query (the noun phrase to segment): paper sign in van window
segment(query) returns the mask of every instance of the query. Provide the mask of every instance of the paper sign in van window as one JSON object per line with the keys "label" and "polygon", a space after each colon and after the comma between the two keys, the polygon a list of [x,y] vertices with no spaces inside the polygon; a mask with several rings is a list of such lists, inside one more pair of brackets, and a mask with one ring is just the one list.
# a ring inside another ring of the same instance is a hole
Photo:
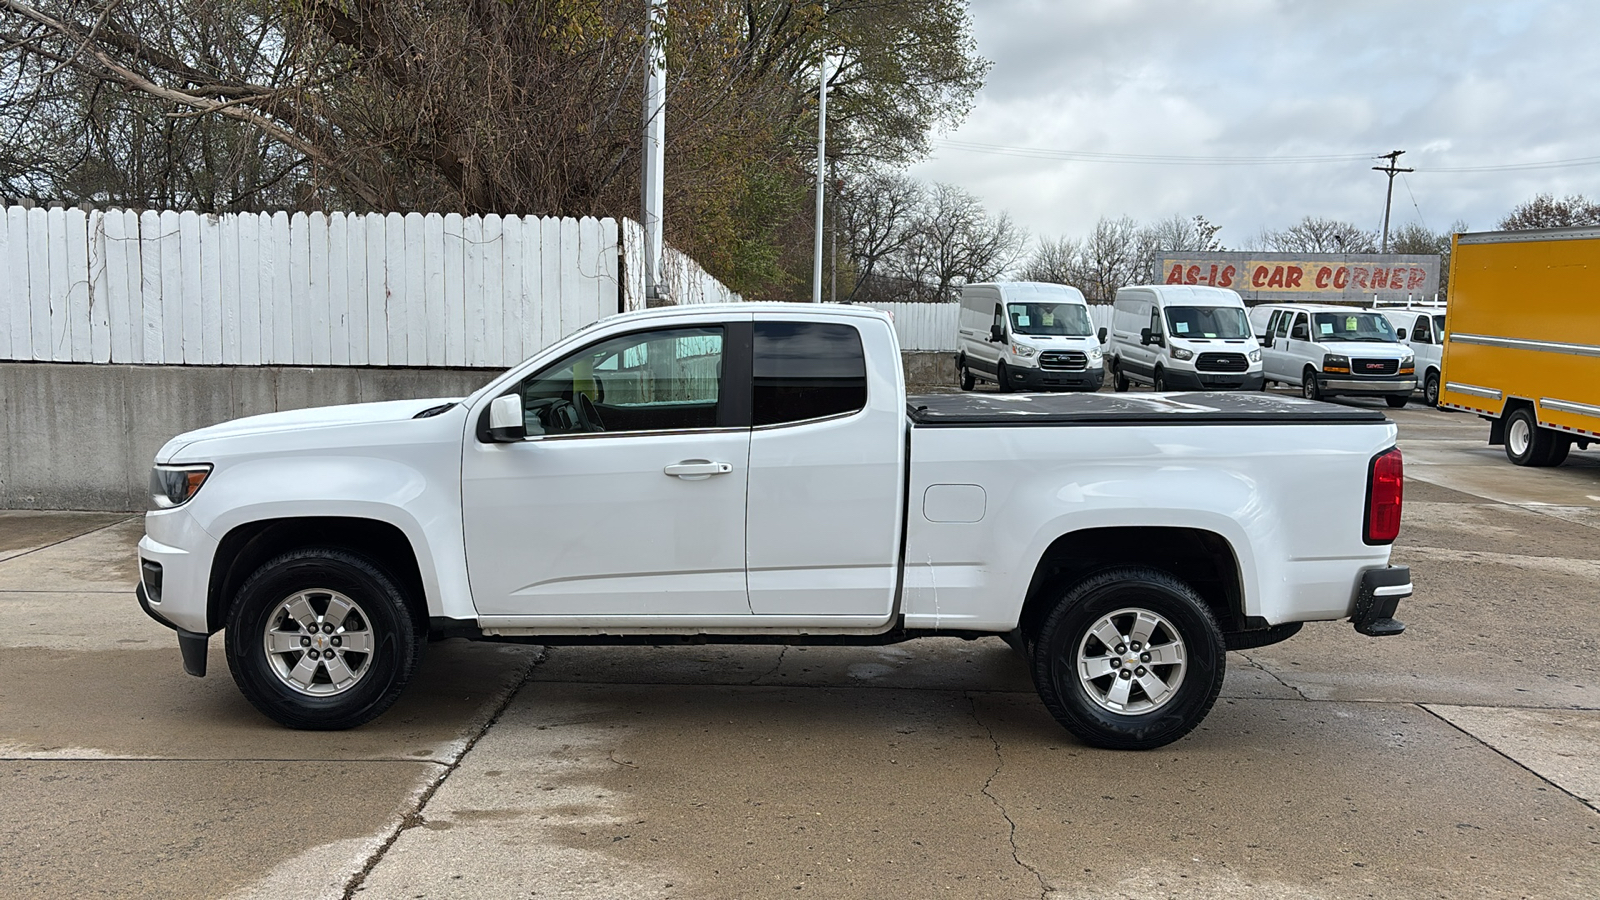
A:
{"label": "paper sign in van window", "polygon": [[1045,326],[1052,326],[1055,324],[1054,319],[1054,313],[1047,311],[1042,314],[1042,324]]}
{"label": "paper sign in van window", "polygon": [[1030,324],[1030,317],[1024,314],[1016,314],[1016,325],[1019,327],[1028,327]]}
{"label": "paper sign in van window", "polygon": [[1324,335],[1329,335],[1333,334],[1333,323],[1323,322],[1318,323],[1320,333]]}
{"label": "paper sign in van window", "polygon": [[1187,322],[1179,321],[1174,324],[1176,332],[1182,334],[1188,333],[1189,329],[1189,325]]}
{"label": "paper sign in van window", "polygon": [[1358,331],[1357,317],[1353,316],[1349,316],[1346,320],[1345,331]]}

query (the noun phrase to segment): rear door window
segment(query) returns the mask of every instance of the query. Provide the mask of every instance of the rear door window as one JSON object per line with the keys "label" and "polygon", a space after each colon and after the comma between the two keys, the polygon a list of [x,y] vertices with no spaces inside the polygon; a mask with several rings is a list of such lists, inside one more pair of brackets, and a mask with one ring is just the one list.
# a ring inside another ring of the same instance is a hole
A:
{"label": "rear door window", "polygon": [[754,324],[752,425],[757,426],[780,425],[848,414],[864,409],[867,398],[865,355],[857,328],[844,324],[808,322],[758,322]]}

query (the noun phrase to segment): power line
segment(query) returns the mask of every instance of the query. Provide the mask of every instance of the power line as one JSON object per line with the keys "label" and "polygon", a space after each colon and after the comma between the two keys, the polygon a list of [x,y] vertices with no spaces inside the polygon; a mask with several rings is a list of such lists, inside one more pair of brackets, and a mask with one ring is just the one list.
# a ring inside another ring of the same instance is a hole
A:
{"label": "power line", "polygon": [[[1201,156],[1130,154],[1011,146],[941,138],[932,140],[934,144],[954,150],[1027,158],[1120,164],[1153,165],[1239,166],[1328,164],[1361,161],[1373,158],[1364,153],[1319,155],[1259,156]],[[1425,166],[1411,170],[1425,174],[1440,174],[1535,170],[1600,165],[1600,156],[1593,156],[1538,162],[1478,165],[1474,166]]]}
{"label": "power line", "polygon": [[1542,162],[1452,167],[1424,167],[1416,170],[1425,173],[1461,173],[1503,171],[1533,170],[1595,165],[1600,164],[1600,156],[1595,156]]}
{"label": "power line", "polygon": [[1418,212],[1419,221],[1422,225],[1424,229],[1427,229],[1425,218],[1421,212],[1419,205],[1412,190],[1409,185],[1409,181],[1402,174],[1401,179],[1413,203],[1414,209]]}

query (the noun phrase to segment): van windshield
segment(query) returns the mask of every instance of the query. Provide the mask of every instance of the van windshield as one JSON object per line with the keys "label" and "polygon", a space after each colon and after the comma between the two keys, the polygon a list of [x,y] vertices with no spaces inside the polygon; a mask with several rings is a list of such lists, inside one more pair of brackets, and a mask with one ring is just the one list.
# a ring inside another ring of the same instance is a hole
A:
{"label": "van windshield", "polygon": [[1090,336],[1093,332],[1086,308],[1078,304],[1022,303],[1007,303],[1012,334],[1047,336]]}
{"label": "van windshield", "polygon": [[1365,312],[1335,313],[1322,312],[1312,314],[1312,340],[1319,342],[1379,342],[1396,343],[1398,339],[1395,331],[1386,317],[1378,313]]}
{"label": "van windshield", "polygon": [[1252,336],[1245,309],[1234,307],[1167,307],[1166,314],[1171,335],[1178,338],[1229,339],[1242,339]]}

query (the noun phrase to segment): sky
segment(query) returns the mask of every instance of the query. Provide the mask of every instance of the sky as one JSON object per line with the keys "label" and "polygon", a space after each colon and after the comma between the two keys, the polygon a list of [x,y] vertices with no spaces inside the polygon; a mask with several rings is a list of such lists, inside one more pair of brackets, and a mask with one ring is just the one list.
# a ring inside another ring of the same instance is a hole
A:
{"label": "sky", "polygon": [[[1082,237],[1100,217],[1130,216],[1141,223],[1200,213],[1223,228],[1218,236],[1228,248],[1251,249],[1263,229],[1282,229],[1309,215],[1346,220],[1376,233],[1381,229],[1387,178],[1371,169],[1378,154],[1405,149],[1398,165],[1417,170],[1395,178],[1391,229],[1418,221],[1438,233],[1463,220],[1471,231],[1491,230],[1513,207],[1541,193],[1600,195],[1600,1],[1449,0],[970,0],[977,50],[994,65],[971,113],[959,128],[935,135],[932,155],[910,169],[920,179],[957,184],[979,196],[992,212],[1005,211],[1034,237]],[[1080,158],[1084,154],[1191,158],[1187,164],[1108,162]],[[1461,172],[1449,169],[1519,166],[1586,158],[1588,165]]]}

